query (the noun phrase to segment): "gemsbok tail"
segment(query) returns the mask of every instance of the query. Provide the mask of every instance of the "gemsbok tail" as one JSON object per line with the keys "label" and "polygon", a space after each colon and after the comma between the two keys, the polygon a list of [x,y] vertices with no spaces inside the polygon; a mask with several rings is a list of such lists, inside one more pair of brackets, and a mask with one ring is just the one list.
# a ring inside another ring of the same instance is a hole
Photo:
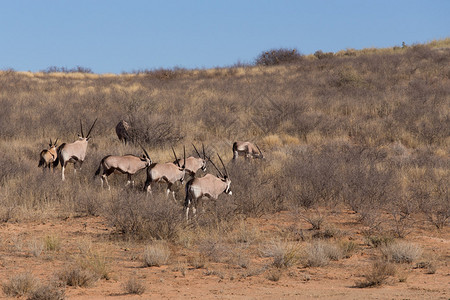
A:
{"label": "gemsbok tail", "polygon": [[61,149],[63,149],[63,148],[66,144],[67,143],[62,143],[57,149],[57,156],[59,163],[60,161],[61,167],[64,167],[64,162],[61,155]]}
{"label": "gemsbok tail", "polygon": [[45,164],[45,160],[41,155],[39,162],[38,167],[40,167],[44,165]]}
{"label": "gemsbok tail", "polygon": [[107,155],[109,156],[105,156],[101,161],[98,168],[95,173],[95,176],[98,176],[102,171],[104,164],[105,159],[106,159],[112,155]]}

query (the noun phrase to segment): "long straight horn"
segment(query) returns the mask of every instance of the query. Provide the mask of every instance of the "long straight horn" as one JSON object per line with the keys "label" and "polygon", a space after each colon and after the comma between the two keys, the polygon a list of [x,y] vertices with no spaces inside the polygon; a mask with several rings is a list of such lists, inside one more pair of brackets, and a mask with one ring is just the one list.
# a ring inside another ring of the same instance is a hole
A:
{"label": "long straight horn", "polygon": [[58,139],[58,137],[54,143],[55,147],[57,145]]}
{"label": "long straight horn", "polygon": [[89,130],[87,135],[86,138],[89,138],[91,132],[98,118],[97,117]]}
{"label": "long straight horn", "polygon": [[192,144],[193,147],[199,157],[201,158],[201,156],[199,152],[195,146],[196,145]]}
{"label": "long straight horn", "polygon": [[80,123],[81,133],[81,137],[85,138],[84,137],[84,135],[82,123],[82,122],[80,118]]}
{"label": "long straight horn", "polygon": [[219,154],[217,152],[217,154],[222,165],[224,169],[225,175],[227,177],[228,177],[228,173],[224,164]]}
{"label": "long straight horn", "polygon": [[214,167],[218,172],[221,177],[224,178],[224,175],[222,173],[216,166],[210,158],[208,158],[209,161]]}
{"label": "long straight horn", "polygon": [[174,149],[173,146],[171,147],[175,158],[176,164],[179,165],[177,166],[181,168],[177,157]]}
{"label": "long straight horn", "polygon": [[259,151],[262,157],[262,155],[263,155],[261,150],[256,143],[255,145]]}
{"label": "long straight horn", "polygon": [[203,158],[204,159],[206,159],[206,154],[203,142],[202,144]]}
{"label": "long straight horn", "polygon": [[53,144],[51,139],[51,137],[49,142],[51,143],[48,145],[52,146]]}
{"label": "long straight horn", "polygon": [[183,164],[182,168],[185,169],[186,157],[185,145],[184,147],[183,145],[183,151],[184,155],[183,160]]}
{"label": "long straight horn", "polygon": [[151,159],[147,152],[141,144],[139,143],[140,146],[144,152],[144,153],[149,160],[151,161]]}

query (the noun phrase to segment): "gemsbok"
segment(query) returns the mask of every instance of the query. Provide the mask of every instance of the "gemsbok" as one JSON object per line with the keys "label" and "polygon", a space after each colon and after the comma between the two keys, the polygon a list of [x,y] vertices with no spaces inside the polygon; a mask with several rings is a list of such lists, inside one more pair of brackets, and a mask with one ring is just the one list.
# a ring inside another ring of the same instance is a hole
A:
{"label": "gemsbok", "polygon": [[126,186],[130,185],[134,186],[134,181],[132,181],[132,176],[151,165],[152,162],[146,150],[141,146],[141,147],[144,152],[143,156],[139,157],[131,154],[127,154],[122,156],[114,156],[110,155],[106,156],[102,159],[98,168],[95,173],[96,176],[99,175],[101,176],[101,185],[103,189],[104,181],[110,191],[110,187],[107,178],[107,177],[116,171],[127,175],[128,180]]}
{"label": "gemsbok", "polygon": [[120,141],[124,142],[126,146],[127,143],[130,139],[130,133],[131,127],[128,122],[124,121],[126,120],[122,120],[116,125],[115,130],[117,135]]}
{"label": "gemsbok", "polygon": [[58,153],[59,159],[62,169],[62,180],[65,181],[65,167],[69,162],[74,164],[74,173],[76,173],[76,165],[78,164],[79,168],[81,169],[82,164],[85,158],[89,139],[90,139],[90,134],[97,120],[96,118],[86,136],[84,136],[83,128],[81,120],[80,121],[81,133],[81,137],[79,134],[79,139],[72,143],[67,143],[69,144],[64,143],[58,147]]}
{"label": "gemsbok", "polygon": [[219,176],[215,176],[211,174],[208,174],[203,177],[199,178],[194,178],[189,181],[186,185],[186,196],[184,205],[186,217],[187,221],[189,217],[189,208],[192,204],[192,211],[194,216],[198,207],[198,203],[202,198],[206,197],[210,199],[217,200],[220,194],[224,193],[232,196],[232,192],[230,188],[231,182],[224,164],[222,160],[218,154],[224,170],[223,174],[214,164],[210,159],[211,163],[219,173]]}
{"label": "gemsbok", "polygon": [[238,141],[233,143],[233,159],[235,159],[239,156],[245,156],[246,159],[251,158],[249,157],[262,159],[264,158],[262,152],[259,147],[255,144],[248,142],[247,142]]}
{"label": "gemsbok", "polygon": [[193,143],[192,145],[193,147],[198,156],[198,158],[193,156],[188,157],[185,161],[182,159],[178,159],[178,161],[174,161],[174,164],[178,164],[182,165],[183,164],[185,165],[186,173],[188,173],[191,177],[195,177],[195,175],[199,169],[206,171],[207,161],[207,159],[205,151],[204,146],[202,143],[203,159],[202,156],[197,149]]}
{"label": "gemsbok", "polygon": [[[151,194],[151,187],[153,183],[162,182],[167,183],[166,196],[167,198],[171,190],[173,199],[176,201],[175,194],[171,189],[173,184],[179,181],[183,184],[185,173],[185,165],[180,166],[179,161],[172,146],[172,150],[175,157],[176,164],[172,163],[154,163],[150,165],[147,169],[147,178],[144,186],[144,190]],[[184,159],[185,157],[185,148],[184,150]]]}
{"label": "gemsbok", "polygon": [[53,167],[53,171],[55,169],[58,164],[57,144],[58,140],[57,138],[53,143],[51,139],[50,138],[49,148],[47,149],[42,150],[40,154],[40,159],[38,165],[38,167],[43,167],[44,172],[46,168],[50,169],[50,167]]}

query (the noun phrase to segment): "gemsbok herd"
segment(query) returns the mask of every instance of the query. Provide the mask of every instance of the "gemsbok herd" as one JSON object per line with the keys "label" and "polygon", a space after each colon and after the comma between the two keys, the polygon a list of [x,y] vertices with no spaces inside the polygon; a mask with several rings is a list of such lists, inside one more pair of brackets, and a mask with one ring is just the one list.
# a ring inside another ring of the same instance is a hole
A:
{"label": "gemsbok herd", "polygon": [[[217,154],[223,169],[222,172],[206,154],[203,143],[201,155],[196,146],[192,145],[198,157],[191,156],[186,158],[186,150],[183,146],[183,158],[178,158],[172,146],[172,151],[175,159],[173,162],[161,163],[153,162],[145,148],[140,144],[143,153],[141,157],[131,154],[119,156],[113,155],[107,155],[101,160],[94,176],[100,176],[102,189],[106,185],[109,191],[108,176],[115,172],[128,175],[126,186],[130,185],[134,186],[133,176],[142,170],[146,169],[147,176],[144,186],[144,190],[148,195],[152,193],[152,184],[157,183],[167,183],[166,196],[171,193],[176,203],[175,193],[171,188],[178,180],[182,185],[186,177],[190,178],[187,182],[185,188],[185,198],[184,207],[187,221],[189,217],[189,210],[192,209],[192,214],[195,216],[199,202],[204,198],[215,200],[223,193],[233,195],[230,188],[231,180],[221,157]],[[53,167],[53,171],[60,163],[62,174],[62,181],[65,181],[65,169],[68,163],[74,163],[74,173],[80,169],[85,159],[90,135],[97,121],[96,118],[85,137],[82,123],[80,119],[80,133],[78,139],[72,143],[64,143],[58,146],[58,138],[54,142],[50,139],[49,148],[41,151],[40,154],[38,167],[42,167],[44,171]],[[242,155],[247,159],[253,158],[258,159],[263,159],[263,153],[257,145],[250,142],[233,142],[233,161]],[[123,120],[116,125],[116,132],[120,140],[126,143],[130,140],[128,132],[130,125]],[[195,177],[199,170],[206,171],[208,161],[217,170],[218,176],[208,173],[202,177]]]}

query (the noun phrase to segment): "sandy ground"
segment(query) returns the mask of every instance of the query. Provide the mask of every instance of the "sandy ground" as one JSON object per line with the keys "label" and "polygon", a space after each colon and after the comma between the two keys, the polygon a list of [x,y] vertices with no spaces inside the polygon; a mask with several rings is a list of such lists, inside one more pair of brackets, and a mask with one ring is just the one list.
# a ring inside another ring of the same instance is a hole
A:
{"label": "sandy ground", "polygon": [[[419,244],[424,249],[424,255],[436,260],[437,270],[435,274],[426,274],[426,269],[414,268],[415,263],[398,265],[397,269],[406,274],[406,282],[399,282],[397,277],[389,278],[386,284],[372,288],[356,288],[355,282],[363,280],[363,274],[370,267],[374,250],[364,246],[351,257],[331,262],[327,267],[307,268],[299,265],[283,270],[279,281],[272,281],[268,279],[271,270],[263,267],[268,264],[267,258],[252,258],[254,261],[248,269],[224,263],[207,262],[203,268],[194,268],[188,261],[195,253],[180,247],[172,246],[172,255],[168,265],[160,267],[144,267],[141,258],[145,244],[124,241],[111,237],[110,229],[102,217],[82,217],[48,221],[44,223],[5,223],[0,225],[0,282],[5,283],[15,274],[30,273],[42,283],[54,281],[57,273],[65,269],[86,249],[93,249],[102,255],[108,263],[110,279],[97,281],[91,288],[66,287],[65,294],[68,299],[241,299],[375,299],[450,299],[450,232],[448,228],[438,231],[427,225],[415,228],[406,240]],[[248,221],[265,232],[279,232],[291,224],[297,222],[301,228],[308,228],[308,224],[297,221],[288,213],[282,213]],[[354,222],[355,216],[349,213],[343,213],[333,217],[337,227],[341,228],[354,238],[360,236]],[[58,251],[44,251],[37,255],[33,253],[33,243],[40,241],[46,236],[56,236],[60,244]],[[145,292],[141,295],[126,294],[124,285],[131,277],[135,278],[145,286]],[[7,297],[0,291],[0,297]]]}

